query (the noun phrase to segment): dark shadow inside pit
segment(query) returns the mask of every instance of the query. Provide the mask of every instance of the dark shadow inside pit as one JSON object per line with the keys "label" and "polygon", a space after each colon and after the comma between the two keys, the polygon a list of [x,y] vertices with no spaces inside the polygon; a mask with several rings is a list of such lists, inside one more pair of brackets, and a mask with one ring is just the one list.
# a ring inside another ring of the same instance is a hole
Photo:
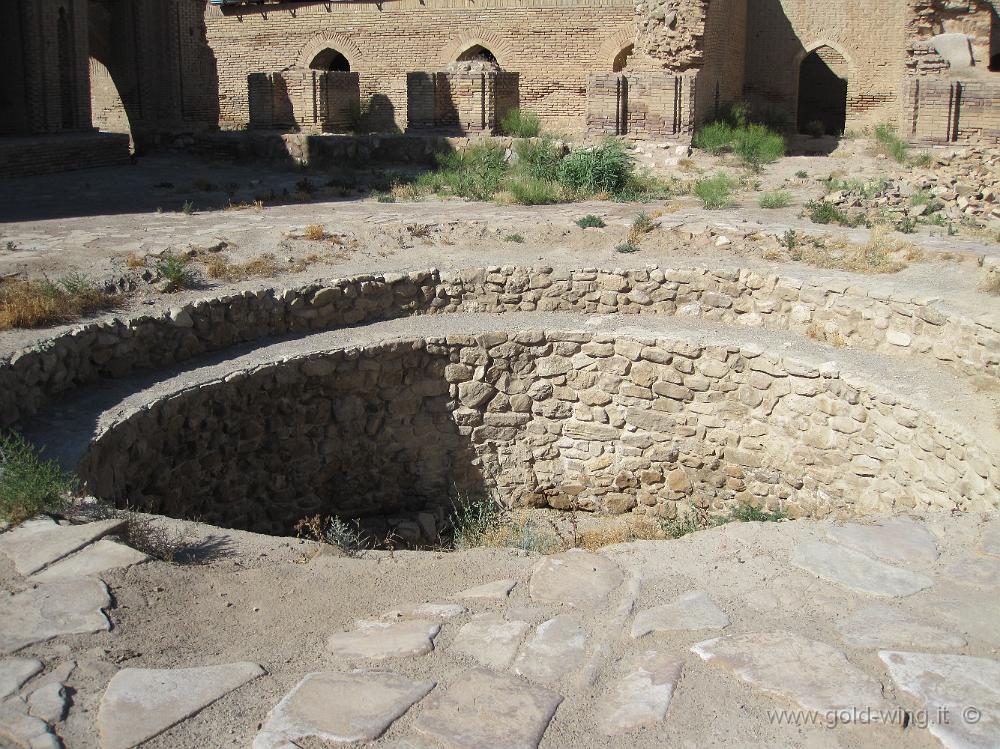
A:
{"label": "dark shadow inside pit", "polygon": [[478,497],[486,494],[486,484],[470,439],[449,411],[449,389],[443,372],[448,360],[423,351],[384,350],[376,357],[350,358],[344,354],[275,365],[226,382],[216,382],[154,404],[113,428],[93,444],[81,463],[80,473],[93,495],[122,507],[272,535],[294,535],[299,521],[317,516],[359,520],[373,535],[406,525],[410,532],[401,535],[407,543],[435,543],[457,493]]}

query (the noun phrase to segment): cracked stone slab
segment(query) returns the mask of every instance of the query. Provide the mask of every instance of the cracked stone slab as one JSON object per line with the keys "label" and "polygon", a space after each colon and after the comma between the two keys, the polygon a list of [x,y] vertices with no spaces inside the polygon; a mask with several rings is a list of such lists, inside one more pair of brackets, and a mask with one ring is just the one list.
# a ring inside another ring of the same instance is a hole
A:
{"label": "cracked stone slab", "polygon": [[500,619],[480,619],[469,622],[460,628],[449,650],[471,657],[484,666],[497,670],[503,670],[509,667],[515,656],[520,642],[531,625],[526,621],[507,621]]}
{"label": "cracked stone slab", "polygon": [[254,741],[253,749],[290,749],[303,739],[313,738],[325,742],[348,744],[373,741],[382,735],[389,726],[429,693],[436,686],[434,681],[415,681],[396,673],[359,671],[350,673],[334,672],[320,672],[307,675],[273,709]]}
{"label": "cracked stone slab", "polygon": [[829,529],[827,533],[828,538],[855,551],[889,562],[914,563],[933,563],[938,557],[939,553],[934,535],[921,525],[911,520],[903,518],[891,518],[872,525],[865,525],[850,523]]}
{"label": "cracked stone slab", "polygon": [[390,611],[382,617],[386,620],[396,620],[405,619],[409,620],[418,619],[438,620],[454,618],[466,614],[468,609],[460,605],[448,603],[425,603],[406,605]]}
{"label": "cracked stone slab", "polygon": [[381,622],[361,621],[357,622],[357,629],[353,631],[336,633],[328,638],[328,649],[334,654],[342,657],[375,660],[396,657],[419,656],[427,653],[434,649],[433,641],[440,631],[441,625],[436,622],[416,619],[393,622]]}
{"label": "cracked stone slab", "polygon": [[581,624],[575,617],[563,614],[555,617],[539,625],[534,634],[522,647],[514,663],[515,673],[534,680],[548,683],[556,681],[580,666],[584,660],[586,644],[586,634]]}
{"label": "cracked stone slab", "polygon": [[535,601],[559,602],[582,608],[597,608],[623,583],[624,576],[618,565],[610,559],[602,555],[577,549],[543,558],[533,571],[529,584],[529,594]]}
{"label": "cracked stone slab", "polygon": [[883,597],[905,597],[932,586],[934,581],[926,575],[889,565],[847,547],[816,541],[812,541],[801,544],[794,550],[791,560],[792,564],[821,578],[855,591]]}
{"label": "cracked stone slab", "polygon": [[115,674],[101,699],[97,719],[101,749],[131,749],[185,720],[241,686],[265,673],[264,669],[255,663],[239,662],[223,665],[174,669],[148,669],[126,668]]}
{"label": "cracked stone slab", "polygon": [[46,516],[27,521],[16,528],[0,536],[0,551],[10,558],[18,572],[25,576],[34,574],[105,536],[118,530],[124,525],[124,521],[119,519],[100,521],[79,525],[62,526]]}
{"label": "cracked stone slab", "polygon": [[9,747],[8,741],[13,743],[15,747],[23,747],[27,749],[61,749],[62,745],[58,738],[52,733],[49,725],[39,718],[33,717],[6,706],[0,706],[0,746]]}
{"label": "cracked stone slab", "polygon": [[94,578],[80,578],[41,584],[34,588],[9,596],[0,596],[0,652],[12,652],[28,645],[48,640],[61,635],[89,633],[110,630],[110,624],[103,610],[109,607],[111,602],[107,587],[103,582]]}
{"label": "cracked stone slab", "polygon": [[44,670],[44,666],[39,660],[26,658],[6,658],[0,660],[0,701],[15,692],[27,681]]}
{"label": "cracked stone slab", "polygon": [[459,592],[455,594],[456,597],[466,599],[504,599],[508,597],[516,585],[516,580],[501,580],[473,587]]}
{"label": "cracked stone slab", "polygon": [[636,614],[631,630],[631,638],[639,638],[653,632],[684,630],[724,629],[732,622],[722,609],[718,607],[704,591],[695,590],[685,593],[669,604],[641,611]]}
{"label": "cracked stone slab", "polygon": [[682,673],[684,662],[679,656],[653,651],[647,651],[631,657],[627,663],[624,674],[603,701],[599,710],[598,725],[602,733],[611,736],[644,728],[653,728],[665,718],[673,695]]}
{"label": "cracked stone slab", "polygon": [[148,555],[122,543],[103,537],[95,543],[52,564],[36,574],[32,575],[32,579],[44,581],[98,575],[109,570],[129,567],[151,560]]}
{"label": "cracked stone slab", "polygon": [[[899,688],[922,701],[932,720],[928,724],[929,731],[950,749],[976,749],[1000,746],[1000,661],[977,657],[891,651],[883,651],[878,654],[886,665],[893,680]],[[947,720],[934,720],[946,711]]]}
{"label": "cracked stone slab", "polygon": [[463,674],[444,692],[434,694],[425,701],[422,711],[413,724],[413,730],[418,736],[452,749],[536,749],[563,697],[557,693],[506,674],[497,674],[485,669],[474,669]]}
{"label": "cracked stone slab", "polygon": [[764,693],[793,701],[803,708],[824,713],[834,710],[885,710],[891,707],[883,697],[880,683],[850,663],[842,652],[823,643],[789,632],[769,632],[727,636],[698,643],[691,650],[708,663],[726,669]]}
{"label": "cracked stone slab", "polygon": [[836,624],[836,628],[842,639],[847,643],[858,647],[881,648],[891,648],[912,647],[946,649],[960,648],[966,645],[966,640],[961,636],[925,623],[912,614],[899,609],[884,605],[873,605],[858,610]]}

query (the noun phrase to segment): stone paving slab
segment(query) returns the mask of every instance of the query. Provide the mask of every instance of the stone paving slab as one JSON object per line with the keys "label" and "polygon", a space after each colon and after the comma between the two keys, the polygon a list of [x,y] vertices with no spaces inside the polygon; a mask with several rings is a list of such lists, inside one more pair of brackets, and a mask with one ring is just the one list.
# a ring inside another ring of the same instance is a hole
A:
{"label": "stone paving slab", "polygon": [[109,607],[111,602],[107,587],[102,581],[92,578],[79,578],[41,584],[36,587],[11,596],[0,596],[0,652],[12,652],[31,644],[45,641],[61,635],[89,633],[110,629],[110,622],[102,610]]}
{"label": "stone paving slab", "polygon": [[530,623],[522,621],[507,621],[490,617],[489,619],[474,620],[462,626],[452,642],[450,650],[472,658],[482,665],[497,670],[503,670],[509,667],[525,634],[530,628]]}
{"label": "stone paving slab", "polygon": [[345,744],[374,741],[386,731],[390,725],[430,692],[436,686],[434,681],[415,681],[396,673],[359,671],[350,673],[324,672],[309,674],[286,695],[271,712],[254,741],[253,749],[290,749],[303,739],[311,738],[326,742]]}
{"label": "stone paving slab", "polygon": [[682,674],[684,663],[683,658],[676,655],[652,651],[646,651],[633,656],[626,662],[624,674],[603,701],[599,709],[598,726],[602,733],[611,736],[643,728],[652,729],[665,718],[674,692]]}
{"label": "stone paving slab", "polygon": [[[39,718],[33,717],[5,706],[0,706],[0,746],[12,749],[61,749],[62,745],[58,738],[52,733],[47,723]],[[7,742],[12,742],[13,746]]]}
{"label": "stone paving slab", "polygon": [[959,584],[992,589],[1000,588],[1000,561],[986,558],[967,558],[959,561],[945,568],[943,576],[951,581]]}
{"label": "stone paving slab", "polygon": [[433,641],[440,631],[441,625],[435,622],[417,619],[394,622],[380,622],[358,621],[356,630],[332,634],[328,640],[328,648],[333,654],[346,658],[376,660],[395,657],[420,656],[433,650]]}
{"label": "stone paving slab", "polygon": [[503,599],[508,597],[516,585],[516,580],[502,580],[473,587],[459,592],[455,597],[469,599]]}
{"label": "stone paving slab", "polygon": [[1000,521],[995,521],[990,523],[983,528],[979,544],[979,550],[982,554],[998,558],[1000,558]]}
{"label": "stone paving slab", "polygon": [[0,660],[0,701],[16,692],[23,684],[36,675],[42,672],[44,667],[40,660],[25,658],[6,658]]}
{"label": "stone paving slab", "polygon": [[104,538],[52,564],[31,577],[35,580],[51,580],[98,575],[109,570],[124,568],[149,561],[150,556],[125,544],[105,538]]}
{"label": "stone paving slab", "polygon": [[101,701],[97,718],[101,749],[131,749],[192,716],[230,692],[265,673],[264,669],[254,663],[241,662],[214,666],[174,669],[149,669],[127,668],[115,673]]}
{"label": "stone paving slab", "polygon": [[887,562],[930,564],[935,561],[939,554],[935,538],[924,526],[905,518],[890,518],[871,525],[863,525],[851,523],[831,528],[826,534],[831,540],[868,556],[872,556]]}
{"label": "stone paving slab", "polygon": [[571,615],[560,615],[539,625],[532,637],[523,646],[514,663],[514,672],[533,680],[548,683],[557,681],[580,666],[584,660],[587,637],[586,632],[579,620]]}
{"label": "stone paving slab", "polygon": [[124,521],[117,519],[101,521],[79,525],[61,526],[49,517],[37,517],[0,536],[0,551],[10,558],[21,575],[31,575],[103,537],[118,530],[124,525]]}
{"label": "stone paving slab", "polygon": [[889,565],[848,548],[818,541],[808,541],[797,547],[792,554],[792,564],[821,578],[855,591],[883,597],[905,597],[932,586],[934,582],[929,576]]}
{"label": "stone paving slab", "polygon": [[467,609],[461,605],[446,603],[424,603],[406,605],[393,610],[384,615],[383,619],[389,620],[414,619],[421,619],[436,620],[453,618],[467,614]]}
{"label": "stone paving slab", "polygon": [[460,676],[443,692],[437,690],[422,704],[422,711],[412,725],[418,738],[425,738],[450,749],[536,749],[562,698],[558,693],[505,674],[497,674],[485,669],[473,669]]}
{"label": "stone paving slab", "polygon": [[605,556],[577,549],[543,558],[534,570],[529,583],[529,595],[536,601],[565,603],[581,608],[594,608],[604,603],[610,594],[622,584],[624,576],[617,564]]}
{"label": "stone paving slab", "polygon": [[885,605],[873,605],[858,610],[836,624],[836,628],[842,639],[847,643],[858,647],[883,648],[915,647],[933,649],[954,649],[966,646],[966,639],[959,635],[928,624],[915,614]]}
{"label": "stone paving slab", "polygon": [[922,702],[930,720],[928,729],[947,749],[981,749],[1000,746],[1000,661],[960,655],[946,655],[892,651],[881,651],[879,655],[897,686]]}
{"label": "stone paving slab", "polygon": [[632,624],[631,638],[639,638],[654,632],[681,630],[700,630],[723,629],[730,625],[730,618],[709,597],[704,591],[694,590],[683,594],[671,603],[638,612]]}
{"label": "stone paving slab", "polygon": [[64,719],[68,706],[68,697],[64,684],[57,682],[51,682],[40,687],[29,695],[27,699],[30,714],[50,724],[58,723]]}
{"label": "stone paving slab", "polygon": [[889,710],[892,706],[883,698],[881,685],[873,678],[849,662],[844,654],[828,645],[790,632],[768,632],[727,636],[702,642],[692,647],[692,651],[710,664],[726,669],[764,693],[790,700],[806,709],[820,712],[839,711]]}

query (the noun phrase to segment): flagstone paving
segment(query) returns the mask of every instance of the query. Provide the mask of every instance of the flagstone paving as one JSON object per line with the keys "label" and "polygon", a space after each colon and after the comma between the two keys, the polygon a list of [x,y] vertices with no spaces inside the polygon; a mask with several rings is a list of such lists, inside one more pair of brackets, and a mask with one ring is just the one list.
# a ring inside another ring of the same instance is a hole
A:
{"label": "flagstone paving", "polygon": [[[807,709],[865,732],[893,730],[870,743],[926,737],[949,748],[1000,746],[1000,660],[991,657],[1000,647],[997,559],[990,555],[997,522],[968,537],[974,548],[947,553],[948,538],[911,521],[888,519],[875,524],[826,525],[825,542],[804,536],[782,556],[762,557],[754,568],[755,525],[714,531],[721,550],[735,560],[719,578],[700,577],[698,565],[675,554],[688,543],[642,542],[595,552],[573,551],[538,560],[523,591],[510,578],[473,586],[421,603],[397,603],[344,631],[325,631],[327,670],[284,675],[278,691],[266,669],[249,660],[212,666],[212,655],[178,668],[109,668],[81,655],[65,661],[54,644],[81,637],[117,637],[105,613],[114,600],[100,576],[128,566],[135,557],[102,525],[89,529],[36,520],[3,548],[17,570],[36,570],[0,602],[0,649],[13,654],[0,659],[0,746],[33,749],[172,747],[174,731],[197,725],[209,705],[227,704],[254,683],[269,685],[249,702],[260,712],[247,743],[258,749],[375,745],[400,749],[533,749],[569,746],[667,746],[673,731],[691,717],[693,691],[713,682],[727,690],[738,684],[768,705]],[[76,745],[59,738],[68,719],[90,700],[94,741]],[[69,685],[75,673],[105,674],[103,692],[77,696]],[[212,719],[242,721],[246,711],[225,709]],[[927,714],[926,729],[904,722],[917,709]],[[776,744],[798,746],[797,734],[777,734]],[[25,538],[46,539],[47,553],[21,541]],[[760,618],[791,626],[753,627]],[[820,615],[809,628],[795,626],[816,612]],[[122,561],[101,569],[92,559]],[[232,732],[249,728],[234,722]]]}

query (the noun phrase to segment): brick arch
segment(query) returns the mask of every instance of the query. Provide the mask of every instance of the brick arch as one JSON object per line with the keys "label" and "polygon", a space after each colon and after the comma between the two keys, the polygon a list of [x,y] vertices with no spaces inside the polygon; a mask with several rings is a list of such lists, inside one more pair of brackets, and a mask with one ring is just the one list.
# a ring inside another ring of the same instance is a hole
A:
{"label": "brick arch", "polygon": [[637,33],[634,28],[623,28],[606,38],[596,54],[596,67],[602,71],[611,71],[617,57],[626,47],[634,44]]}
{"label": "brick arch", "polygon": [[508,64],[512,61],[513,55],[509,40],[492,31],[480,28],[474,28],[452,38],[442,50],[439,57],[440,65],[447,65],[456,61],[461,54],[472,47],[478,45],[489,49],[496,58],[499,66],[504,69],[508,69]]}
{"label": "brick arch", "polygon": [[348,36],[341,34],[323,34],[312,38],[305,46],[299,56],[296,67],[308,68],[317,55],[327,49],[334,49],[342,54],[350,62],[351,70],[355,71],[359,68],[362,56],[361,50]]}
{"label": "brick arch", "polygon": [[794,63],[796,67],[800,66],[806,57],[825,48],[830,50],[841,58],[846,68],[845,72],[850,72],[853,68],[853,63],[849,55],[845,53],[840,45],[825,39],[820,39],[807,46],[799,52],[795,59]]}

